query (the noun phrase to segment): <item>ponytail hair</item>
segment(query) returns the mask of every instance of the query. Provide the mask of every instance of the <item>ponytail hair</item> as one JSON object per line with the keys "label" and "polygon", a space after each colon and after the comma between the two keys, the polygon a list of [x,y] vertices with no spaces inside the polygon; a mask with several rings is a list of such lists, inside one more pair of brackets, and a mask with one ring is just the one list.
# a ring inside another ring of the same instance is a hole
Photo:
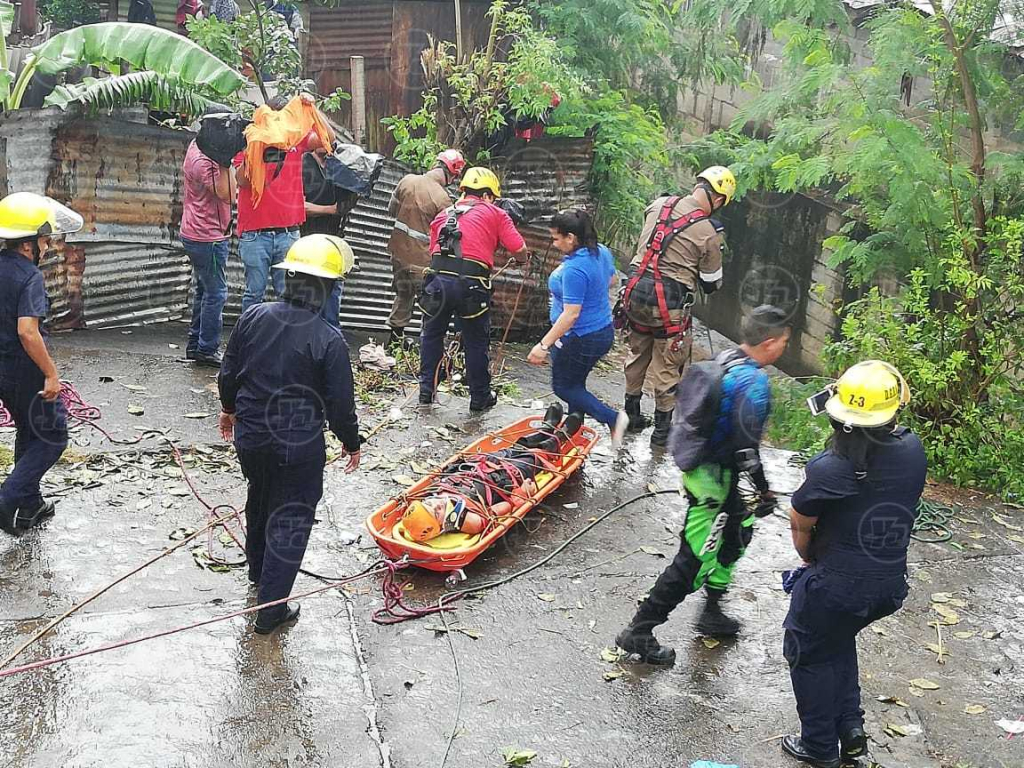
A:
{"label": "ponytail hair", "polygon": [[860,481],[867,479],[870,466],[876,450],[885,437],[893,432],[894,425],[890,424],[872,428],[858,427],[848,427],[830,418],[834,433],[828,440],[827,447],[835,455],[847,459],[853,466],[856,479]]}
{"label": "ponytail hair", "polygon": [[564,235],[575,235],[581,246],[587,248],[593,257],[598,255],[598,239],[596,229],[590,215],[584,209],[572,209],[557,213],[551,220],[550,227]]}

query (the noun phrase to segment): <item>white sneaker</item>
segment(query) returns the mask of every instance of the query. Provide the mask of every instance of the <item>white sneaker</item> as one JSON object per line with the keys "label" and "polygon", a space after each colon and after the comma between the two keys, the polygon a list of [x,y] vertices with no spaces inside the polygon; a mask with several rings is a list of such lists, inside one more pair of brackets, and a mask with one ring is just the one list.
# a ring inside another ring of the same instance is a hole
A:
{"label": "white sneaker", "polygon": [[619,410],[614,427],[611,430],[611,439],[612,447],[616,450],[621,449],[623,442],[629,423],[629,417],[624,410]]}

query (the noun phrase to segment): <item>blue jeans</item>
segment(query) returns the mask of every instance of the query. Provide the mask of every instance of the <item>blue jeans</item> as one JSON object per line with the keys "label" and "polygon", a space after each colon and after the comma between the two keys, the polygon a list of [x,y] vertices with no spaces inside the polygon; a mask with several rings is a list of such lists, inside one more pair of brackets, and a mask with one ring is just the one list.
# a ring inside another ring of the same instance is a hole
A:
{"label": "blue jeans", "polygon": [[203,242],[193,241],[182,237],[181,241],[192,264],[195,283],[191,323],[188,335],[187,350],[196,351],[204,355],[212,356],[218,353],[223,322],[223,310],[228,294],[226,275],[226,266],[229,250],[229,241]]}
{"label": "blue jeans", "polygon": [[595,366],[611,349],[614,338],[614,330],[611,324],[605,328],[582,336],[570,334],[563,337],[550,349],[551,361],[552,383],[554,394],[567,403],[570,412],[578,411],[588,414],[601,423],[613,428],[618,412],[602,402],[586,389],[586,379]]}
{"label": "blue jeans", "polygon": [[249,231],[240,235],[239,250],[244,267],[246,284],[242,300],[242,313],[251,306],[263,301],[267,287],[268,277],[272,280],[275,293],[280,296],[284,290],[284,270],[271,270],[271,266],[284,260],[289,249],[299,237],[298,231],[290,232]]}
{"label": "blue jeans", "polygon": [[0,397],[13,417],[16,427],[14,466],[0,488],[0,514],[7,518],[17,509],[35,511],[42,503],[40,480],[58,460],[68,444],[67,419],[65,407],[59,399],[53,402],[44,401],[37,393],[43,388],[44,378],[39,370],[30,360],[18,358],[0,362]]}
{"label": "blue jeans", "polygon": [[344,284],[342,280],[337,280],[331,294],[321,309],[320,315],[329,323],[335,327],[340,327],[340,304],[343,297],[344,289]]}

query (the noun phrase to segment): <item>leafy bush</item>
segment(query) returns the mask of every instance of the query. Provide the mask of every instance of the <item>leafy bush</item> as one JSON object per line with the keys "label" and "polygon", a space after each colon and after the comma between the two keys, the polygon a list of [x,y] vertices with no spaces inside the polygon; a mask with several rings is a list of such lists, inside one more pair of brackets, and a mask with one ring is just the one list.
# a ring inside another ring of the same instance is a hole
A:
{"label": "leafy bush", "polygon": [[830,380],[823,377],[797,380],[783,377],[773,377],[771,381],[773,405],[765,436],[768,443],[777,448],[802,452],[816,452],[822,449],[832,430],[826,417],[812,415],[806,404],[807,398],[821,390]]}
{"label": "leafy bush", "polygon": [[43,0],[39,5],[39,11],[44,19],[53,23],[53,25],[61,29],[68,29],[100,21],[100,9],[97,4],[88,0]]}

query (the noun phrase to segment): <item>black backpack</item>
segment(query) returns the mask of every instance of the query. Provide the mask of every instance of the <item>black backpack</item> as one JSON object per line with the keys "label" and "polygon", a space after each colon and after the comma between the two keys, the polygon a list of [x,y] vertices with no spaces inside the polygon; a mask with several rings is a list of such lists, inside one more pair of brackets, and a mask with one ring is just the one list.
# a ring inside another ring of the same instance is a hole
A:
{"label": "black backpack", "polygon": [[223,167],[229,167],[237,154],[246,148],[245,129],[251,122],[238,114],[228,113],[208,115],[202,118],[201,127],[196,139],[197,147],[204,155]]}
{"label": "black backpack", "polygon": [[729,369],[746,361],[746,355],[736,355],[736,350],[725,350],[713,360],[691,364],[677,386],[676,403],[673,419],[670,443],[675,461],[680,470],[689,471],[707,462],[711,453],[709,442],[713,435],[721,404],[722,382],[725,374]]}

